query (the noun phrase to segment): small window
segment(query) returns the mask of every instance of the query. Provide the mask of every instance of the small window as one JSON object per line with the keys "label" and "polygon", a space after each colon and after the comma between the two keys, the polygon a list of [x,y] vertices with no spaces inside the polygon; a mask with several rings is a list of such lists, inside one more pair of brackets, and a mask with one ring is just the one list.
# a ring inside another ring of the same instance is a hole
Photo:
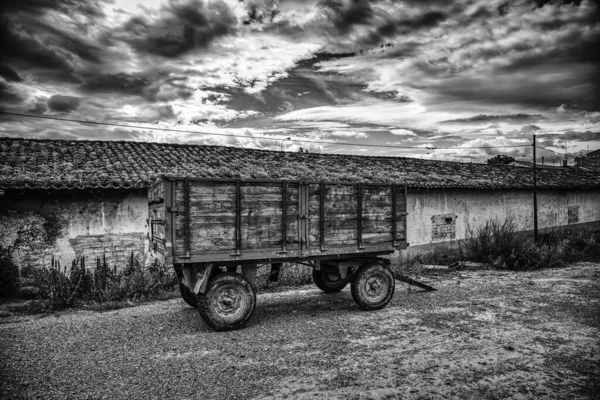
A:
{"label": "small window", "polygon": [[574,206],[568,206],[568,224],[574,224],[579,222],[579,211],[580,207],[581,206],[578,205]]}
{"label": "small window", "polygon": [[441,215],[434,215],[432,218],[432,240],[448,240],[455,239],[456,235],[456,223],[457,215],[447,214]]}

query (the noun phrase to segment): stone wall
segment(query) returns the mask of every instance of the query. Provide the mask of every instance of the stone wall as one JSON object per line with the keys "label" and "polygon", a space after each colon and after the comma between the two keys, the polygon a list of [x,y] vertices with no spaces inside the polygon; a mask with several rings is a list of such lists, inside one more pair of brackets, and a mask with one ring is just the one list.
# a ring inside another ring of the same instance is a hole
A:
{"label": "stone wall", "polygon": [[[17,247],[14,252],[15,258],[20,267],[27,265],[38,267],[49,264],[53,256],[63,265],[68,265],[74,258],[85,256],[89,266],[93,268],[95,258],[105,255],[110,266],[124,267],[132,252],[137,258],[142,258],[147,246],[146,232],[147,204],[146,190],[102,190],[16,191],[7,190],[0,198],[1,219],[8,217],[15,221],[14,225],[18,225],[23,216],[35,215],[34,221],[45,220],[58,225],[59,233],[49,241],[44,239],[44,229],[49,228],[46,223],[35,229],[39,238]],[[15,226],[15,230],[20,230],[19,226]]]}

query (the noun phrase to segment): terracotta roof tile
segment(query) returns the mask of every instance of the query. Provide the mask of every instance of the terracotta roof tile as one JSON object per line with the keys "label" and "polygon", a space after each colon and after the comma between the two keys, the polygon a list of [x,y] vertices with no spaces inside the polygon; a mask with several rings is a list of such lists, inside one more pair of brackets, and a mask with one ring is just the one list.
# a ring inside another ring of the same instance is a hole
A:
{"label": "terracotta roof tile", "polygon": [[[0,189],[25,188],[49,188],[60,189],[83,188],[144,188],[162,174],[219,178],[296,179],[315,180],[393,182],[415,188],[527,189],[532,187],[533,177],[531,169],[522,167],[437,161],[397,157],[374,157],[310,153],[289,153],[228,147],[116,141],[77,141],[0,138]],[[595,171],[572,168],[539,168],[538,173],[538,186],[542,189],[585,189],[600,188],[600,175]]]}

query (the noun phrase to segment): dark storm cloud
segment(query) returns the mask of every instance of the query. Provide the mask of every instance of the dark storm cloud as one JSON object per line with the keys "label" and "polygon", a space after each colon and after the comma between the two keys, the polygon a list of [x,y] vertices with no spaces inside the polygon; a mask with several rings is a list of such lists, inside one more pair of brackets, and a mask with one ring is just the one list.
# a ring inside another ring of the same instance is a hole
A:
{"label": "dark storm cloud", "polygon": [[420,29],[433,27],[446,20],[449,16],[445,13],[440,11],[430,11],[432,12],[427,12],[415,18],[411,19],[390,20],[377,28],[377,35],[372,36],[371,41],[373,43],[381,41],[381,37],[388,37],[393,36],[399,33],[404,34]]}
{"label": "dark storm cloud", "polygon": [[5,63],[9,62],[15,67],[33,67],[50,71],[54,71],[53,77],[65,80],[73,80],[71,74],[73,70],[72,66],[65,56],[47,47],[25,32],[18,28],[6,14],[0,17],[0,48],[2,48],[0,55],[0,62]]}
{"label": "dark storm cloud", "polygon": [[366,0],[322,0],[318,4],[326,14],[331,22],[339,32],[343,34],[348,32],[356,25],[362,25],[370,23],[374,15],[374,12],[370,1]]}
{"label": "dark storm cloud", "polygon": [[85,14],[91,16],[99,16],[103,15],[100,5],[103,1],[93,0],[2,0],[0,6],[0,10],[6,12],[22,12],[37,15],[41,14],[49,10],[58,10],[66,12],[76,12]]}
{"label": "dark storm cloud", "polygon": [[272,22],[275,17],[280,13],[279,5],[279,1],[275,0],[259,1],[261,0],[250,0],[248,1],[243,1],[246,5],[248,16],[243,22],[246,25],[257,23]]}
{"label": "dark storm cloud", "polygon": [[[589,130],[584,132],[578,131],[570,130],[559,136],[561,140],[585,141],[600,141],[600,131],[591,131]],[[547,136],[550,138],[555,138],[558,136],[554,135],[555,136]]]}
{"label": "dark storm cloud", "polygon": [[1,81],[0,82],[0,104],[11,104],[23,102],[24,98],[19,92],[15,90],[11,84]]}
{"label": "dark storm cloud", "polygon": [[317,18],[301,26],[290,20],[279,20],[272,24],[265,26],[265,30],[296,37],[307,34],[328,38],[330,42],[329,51],[339,51],[343,49],[367,49],[377,46],[391,44],[390,40],[401,34],[407,35],[413,32],[434,27],[448,19],[449,15],[445,8],[452,3],[443,1],[415,2],[411,8],[411,12],[407,13],[405,8],[393,9],[388,1],[348,0],[321,0],[316,4],[320,11]]}
{"label": "dark storm cloud", "polygon": [[47,104],[50,110],[55,112],[68,113],[75,110],[79,107],[80,103],[80,99],[78,97],[62,95],[54,95],[48,100]]}
{"label": "dark storm cloud", "polygon": [[19,75],[10,65],[4,64],[0,64],[0,76],[6,80],[8,81],[17,82],[22,82],[22,78]]}
{"label": "dark storm cloud", "polygon": [[102,58],[104,50],[97,45],[83,37],[78,37],[76,32],[65,31],[55,26],[40,20],[30,19],[27,22],[30,29],[44,33],[46,37],[45,45],[49,47],[61,48],[80,57],[82,59],[89,62],[97,64],[102,63]]}
{"label": "dark storm cloud", "polygon": [[[598,82],[588,79],[598,73],[596,67],[589,65],[583,65],[571,64],[569,74],[563,74],[560,65],[549,63],[548,64],[532,67],[526,70],[521,70],[519,74],[512,74],[496,70],[493,75],[484,72],[454,76],[447,73],[448,66],[444,65],[435,70],[435,65],[425,65],[421,69],[429,74],[437,76],[429,88],[438,92],[438,98],[432,102],[441,103],[449,100],[476,101],[485,104],[515,104],[548,108],[553,108],[561,104],[577,104],[581,110],[594,111],[600,109],[600,95],[598,91]],[[550,85],[546,77],[553,73],[556,73]]]}
{"label": "dark storm cloud", "polygon": [[433,5],[440,6],[453,5],[455,2],[455,0],[402,0],[403,3],[415,5]]}
{"label": "dark storm cloud", "polygon": [[141,17],[137,17],[130,20],[119,35],[122,39],[130,44],[138,51],[173,58],[177,57],[194,49],[207,47],[214,39],[234,32],[237,25],[237,20],[227,5],[221,1],[213,1],[207,4],[200,0],[190,0],[186,2],[171,2],[161,10],[161,17],[153,22]]}
{"label": "dark storm cloud", "polygon": [[529,121],[533,122],[547,119],[541,115],[535,115],[519,113],[520,114],[502,115],[491,115],[481,114],[473,116],[474,117],[456,119],[443,121],[441,122],[448,124],[457,123],[461,124],[470,123],[478,124],[488,122],[522,122]]}
{"label": "dark storm cloud", "polygon": [[142,74],[135,74],[120,73],[116,74],[106,74],[95,77],[82,85],[82,89],[93,92],[114,92],[126,94],[143,96],[152,82],[150,78],[145,76]]}
{"label": "dark storm cloud", "polygon": [[34,106],[34,107],[28,110],[28,113],[36,114],[37,115],[41,115],[45,113],[48,109],[47,104],[41,101],[38,101]]}

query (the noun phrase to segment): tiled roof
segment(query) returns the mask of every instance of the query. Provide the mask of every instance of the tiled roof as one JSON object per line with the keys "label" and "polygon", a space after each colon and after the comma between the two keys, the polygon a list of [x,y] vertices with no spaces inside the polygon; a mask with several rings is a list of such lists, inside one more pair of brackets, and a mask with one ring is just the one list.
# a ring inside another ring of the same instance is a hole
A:
{"label": "tiled roof", "polygon": [[[377,157],[312,153],[295,153],[214,146],[115,141],[45,140],[0,138],[0,189],[32,188],[60,189],[79,188],[144,188],[162,174],[217,178],[293,179],[341,181],[393,182],[415,188],[449,188],[504,189],[532,188],[533,172],[528,168],[508,166],[437,161],[397,157]],[[583,189],[600,188],[600,176],[595,172],[571,168],[538,170],[538,186],[543,189]]]}

